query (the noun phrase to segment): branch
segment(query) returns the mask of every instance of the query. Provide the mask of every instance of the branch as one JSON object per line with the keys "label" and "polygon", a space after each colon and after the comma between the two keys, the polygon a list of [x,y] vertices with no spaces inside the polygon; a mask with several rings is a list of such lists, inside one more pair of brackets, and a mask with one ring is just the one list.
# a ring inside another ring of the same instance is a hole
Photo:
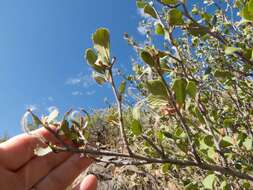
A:
{"label": "branch", "polygon": [[[210,164],[202,162],[203,163],[197,163],[193,161],[187,160],[181,160],[170,158],[165,158],[161,159],[157,158],[151,158],[139,155],[132,155],[114,152],[108,151],[101,151],[92,149],[84,148],[68,148],[70,149],[55,146],[54,149],[55,152],[64,152],[81,153],[90,156],[112,156],[124,158],[130,158],[133,160],[131,161],[125,161],[127,160],[119,161],[104,161],[107,163],[111,163],[121,165],[134,165],[155,164],[162,164],[166,163],[178,165],[182,167],[189,167],[191,166],[200,168],[204,170],[220,172],[221,174],[225,175],[225,174],[247,180],[253,181],[253,176],[248,175],[239,171],[230,168],[217,165]],[[99,159],[95,158],[95,161],[102,161]],[[136,160],[138,161],[133,161]]]}
{"label": "branch", "polygon": [[174,102],[173,94],[171,90],[159,69],[157,69],[157,72],[162,82],[166,88],[167,93],[169,97],[169,101],[174,108],[179,118],[181,125],[187,136],[187,138],[190,144],[192,151],[193,155],[194,154],[196,161],[200,163],[201,161],[201,160],[198,154],[193,141],[192,138],[192,134],[190,129],[188,125],[187,125],[185,120],[177,106],[175,100]]}
{"label": "branch", "polygon": [[118,115],[120,130],[121,135],[123,140],[124,146],[124,148],[126,148],[130,156],[131,155],[133,154],[133,153],[130,148],[129,145],[125,131],[124,126],[123,116],[122,111],[122,98],[119,94],[116,88],[115,81],[114,83],[114,78],[112,72],[112,67],[115,63],[116,62],[116,58],[113,58],[112,65],[109,69],[109,77],[110,77],[109,81],[111,85],[116,102],[117,103]]}

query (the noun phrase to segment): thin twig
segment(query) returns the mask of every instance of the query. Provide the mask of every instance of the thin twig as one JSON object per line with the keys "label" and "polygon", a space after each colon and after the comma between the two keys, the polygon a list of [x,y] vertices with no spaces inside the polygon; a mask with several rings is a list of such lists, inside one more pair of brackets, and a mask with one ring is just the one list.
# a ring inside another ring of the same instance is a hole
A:
{"label": "thin twig", "polygon": [[[129,154],[130,155],[134,154],[133,153],[130,148],[129,145],[125,131],[124,126],[123,116],[122,112],[122,98],[119,94],[116,88],[112,71],[112,67],[109,70],[109,77],[110,77],[109,81],[111,85],[115,99],[117,104],[118,114],[119,123],[120,131],[123,140],[124,146],[124,148],[126,148]],[[112,64],[112,66],[115,64],[116,60],[116,58],[114,58]]]}

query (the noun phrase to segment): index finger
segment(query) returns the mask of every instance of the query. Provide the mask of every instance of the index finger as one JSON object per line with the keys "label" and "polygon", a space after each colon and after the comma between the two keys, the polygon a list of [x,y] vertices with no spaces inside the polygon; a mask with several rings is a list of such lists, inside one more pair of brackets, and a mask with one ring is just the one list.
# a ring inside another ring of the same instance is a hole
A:
{"label": "index finger", "polygon": [[0,144],[0,164],[7,169],[12,170],[16,170],[22,166],[28,161],[34,157],[35,157],[34,153],[34,149],[39,146],[41,146],[39,147],[45,146],[37,136],[39,136],[38,135],[43,137],[49,141],[54,143],[58,141],[56,139],[47,129],[43,128],[41,128],[34,131],[33,132],[35,135],[22,134],[14,137]]}

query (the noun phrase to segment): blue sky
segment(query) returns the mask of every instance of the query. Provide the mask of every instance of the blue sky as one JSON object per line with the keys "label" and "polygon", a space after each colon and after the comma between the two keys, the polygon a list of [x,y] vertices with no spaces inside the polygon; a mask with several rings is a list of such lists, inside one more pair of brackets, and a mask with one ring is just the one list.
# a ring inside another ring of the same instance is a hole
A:
{"label": "blue sky", "polygon": [[130,68],[130,57],[134,52],[123,39],[123,33],[126,32],[137,37],[140,36],[136,28],[140,19],[135,6],[135,1],[125,0],[109,0],[105,1],[101,0],[39,0],[1,0],[0,5],[0,115],[1,122],[0,133],[1,136],[5,133],[12,136],[22,132],[20,124],[20,120],[28,105],[33,105],[38,108],[40,113],[47,113],[47,108],[51,106],[57,106],[61,112],[67,111],[69,107],[76,108],[83,107],[87,109],[104,107],[104,98],[107,97],[112,100],[109,88],[103,88],[99,87],[92,82],[89,77],[91,72],[84,62],[83,55],[85,49],[91,46],[91,35],[97,28],[102,26],[109,28],[111,32],[112,54],[116,56],[121,66],[126,68]]}

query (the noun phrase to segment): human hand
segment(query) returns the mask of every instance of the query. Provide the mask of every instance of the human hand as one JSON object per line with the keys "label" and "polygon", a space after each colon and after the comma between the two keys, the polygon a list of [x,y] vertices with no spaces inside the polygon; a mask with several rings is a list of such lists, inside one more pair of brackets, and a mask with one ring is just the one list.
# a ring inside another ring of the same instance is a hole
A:
{"label": "human hand", "polygon": [[[35,136],[26,134],[22,134],[0,144],[0,189],[17,190],[26,190],[30,189],[43,190],[61,190],[66,189],[79,174],[89,166],[92,162],[91,158],[81,157],[77,154],[65,153],[50,153],[41,157],[34,156],[34,149],[38,146],[43,146],[43,143]],[[93,175],[89,175],[80,183],[79,188],[81,190],[95,190],[97,185],[97,178]],[[50,141],[55,142],[55,138],[46,129],[42,128],[32,132],[36,134],[44,137]]]}

